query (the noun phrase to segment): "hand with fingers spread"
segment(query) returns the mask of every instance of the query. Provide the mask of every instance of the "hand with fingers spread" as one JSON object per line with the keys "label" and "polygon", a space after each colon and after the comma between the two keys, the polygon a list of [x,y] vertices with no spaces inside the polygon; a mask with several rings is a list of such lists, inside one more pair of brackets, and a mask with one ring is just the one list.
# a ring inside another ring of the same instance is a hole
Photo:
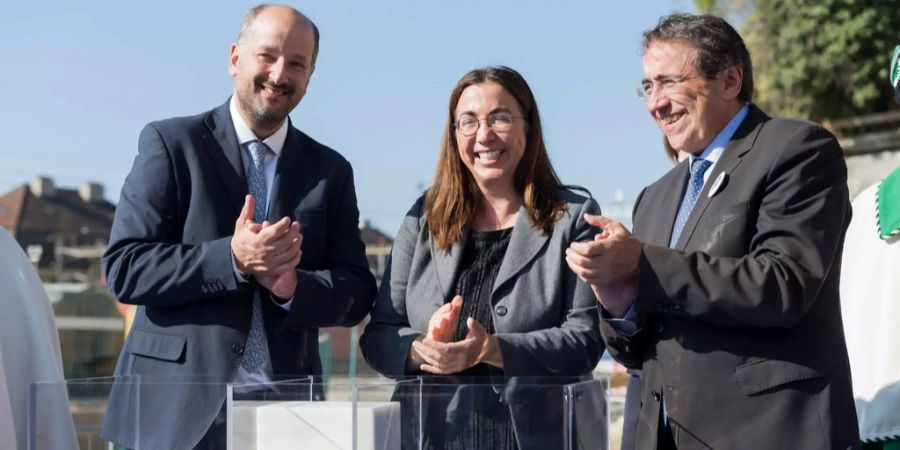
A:
{"label": "hand with fingers spread", "polygon": [[235,225],[235,232],[232,238],[231,247],[237,267],[243,274],[256,276],[261,275],[279,275],[293,270],[299,262],[301,257],[300,248],[302,241],[299,223],[286,217],[273,224],[266,222],[260,225],[253,222],[254,199],[249,194],[245,199],[244,205]]}
{"label": "hand with fingers spread", "polygon": [[502,368],[502,359],[498,342],[495,336],[488,334],[482,325],[470,317],[466,323],[469,331],[463,341],[446,343],[435,341],[428,337],[413,342],[413,349],[418,354],[422,361],[418,369],[432,374],[443,375],[458,373],[483,362]]}
{"label": "hand with fingers spread", "polygon": [[590,285],[602,306],[614,317],[623,317],[630,307],[633,300],[637,293],[638,270],[642,244],[619,222],[605,217],[585,214],[585,222],[604,230],[591,241],[572,243],[566,251],[566,262],[579,278]]}

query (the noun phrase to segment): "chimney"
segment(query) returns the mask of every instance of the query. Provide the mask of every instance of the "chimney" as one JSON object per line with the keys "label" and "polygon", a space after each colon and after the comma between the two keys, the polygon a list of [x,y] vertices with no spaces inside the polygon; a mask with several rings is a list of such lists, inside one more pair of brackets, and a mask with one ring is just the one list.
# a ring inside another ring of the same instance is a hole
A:
{"label": "chimney", "polygon": [[38,176],[33,179],[30,184],[30,189],[33,194],[38,197],[55,197],[56,191],[52,178],[42,176]]}
{"label": "chimney", "polygon": [[83,201],[88,203],[95,202],[103,200],[104,193],[104,189],[102,184],[95,182],[86,182],[79,187],[79,194]]}

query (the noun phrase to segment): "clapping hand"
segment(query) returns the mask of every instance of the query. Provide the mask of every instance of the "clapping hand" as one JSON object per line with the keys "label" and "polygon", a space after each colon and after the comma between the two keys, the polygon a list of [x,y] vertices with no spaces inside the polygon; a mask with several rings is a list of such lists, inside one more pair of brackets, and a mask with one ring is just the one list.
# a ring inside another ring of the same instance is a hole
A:
{"label": "clapping hand", "polygon": [[584,218],[586,222],[603,230],[592,241],[572,243],[566,251],[566,261],[570,268],[581,280],[590,285],[600,304],[614,317],[624,317],[637,293],[638,266],[643,245],[620,223],[607,217],[585,214]]}
{"label": "clapping hand", "polygon": [[296,289],[297,281],[295,268],[299,264],[302,254],[301,250],[302,236],[299,223],[286,217],[273,224],[266,221],[259,223],[253,223],[253,214],[255,202],[252,196],[248,195],[235,225],[235,231],[231,245],[238,271],[246,275],[253,275],[260,284],[278,298],[283,299],[292,298]]}
{"label": "clapping hand", "polygon": [[426,334],[419,336],[413,343],[407,358],[407,369],[412,370],[419,370],[430,373],[443,375],[457,373],[483,362],[502,368],[502,358],[498,341],[496,337],[487,333],[483,326],[470,316],[465,323],[468,329],[466,337],[458,342],[452,342],[459,320],[463,300],[462,296],[456,296],[452,301],[439,308],[431,317]]}
{"label": "clapping hand", "polygon": [[463,298],[457,295],[452,301],[440,307],[432,316],[429,322],[427,333],[429,338],[434,341],[441,342],[452,342],[458,323],[460,311],[462,306]]}
{"label": "clapping hand", "polygon": [[[489,362],[486,358],[491,351],[492,346],[496,345],[495,338],[487,333],[483,326],[470,316],[466,323],[469,331],[463,341],[446,343],[433,340],[429,338],[413,342],[413,347],[423,361],[418,369],[433,374],[446,375],[460,372],[482,362]],[[496,353],[499,354],[499,346]]]}

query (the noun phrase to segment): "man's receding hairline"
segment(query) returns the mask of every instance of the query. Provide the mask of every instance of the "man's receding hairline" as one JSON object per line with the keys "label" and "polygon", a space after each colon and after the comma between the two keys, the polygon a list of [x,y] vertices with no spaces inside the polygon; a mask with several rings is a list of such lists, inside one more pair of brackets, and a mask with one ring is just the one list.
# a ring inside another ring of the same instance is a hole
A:
{"label": "man's receding hairline", "polygon": [[284,5],[266,4],[262,4],[254,7],[249,10],[242,21],[239,33],[235,42],[239,44],[243,41],[253,28],[259,16],[268,9],[279,7],[288,9],[291,13],[295,21],[292,27],[296,27],[301,24],[305,26],[309,31],[315,33],[313,24],[311,20],[299,11],[292,7]]}

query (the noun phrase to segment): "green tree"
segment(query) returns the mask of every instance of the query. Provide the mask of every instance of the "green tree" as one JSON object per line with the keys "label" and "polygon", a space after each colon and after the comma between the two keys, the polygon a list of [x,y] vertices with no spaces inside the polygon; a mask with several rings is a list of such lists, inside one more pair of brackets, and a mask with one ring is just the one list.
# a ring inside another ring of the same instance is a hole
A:
{"label": "green tree", "polygon": [[773,115],[807,118],[818,121],[886,111],[896,107],[888,83],[889,58],[895,45],[900,44],[900,1],[893,0],[730,0],[695,0],[698,10],[721,14],[740,29],[752,56],[756,87],[754,100]]}

